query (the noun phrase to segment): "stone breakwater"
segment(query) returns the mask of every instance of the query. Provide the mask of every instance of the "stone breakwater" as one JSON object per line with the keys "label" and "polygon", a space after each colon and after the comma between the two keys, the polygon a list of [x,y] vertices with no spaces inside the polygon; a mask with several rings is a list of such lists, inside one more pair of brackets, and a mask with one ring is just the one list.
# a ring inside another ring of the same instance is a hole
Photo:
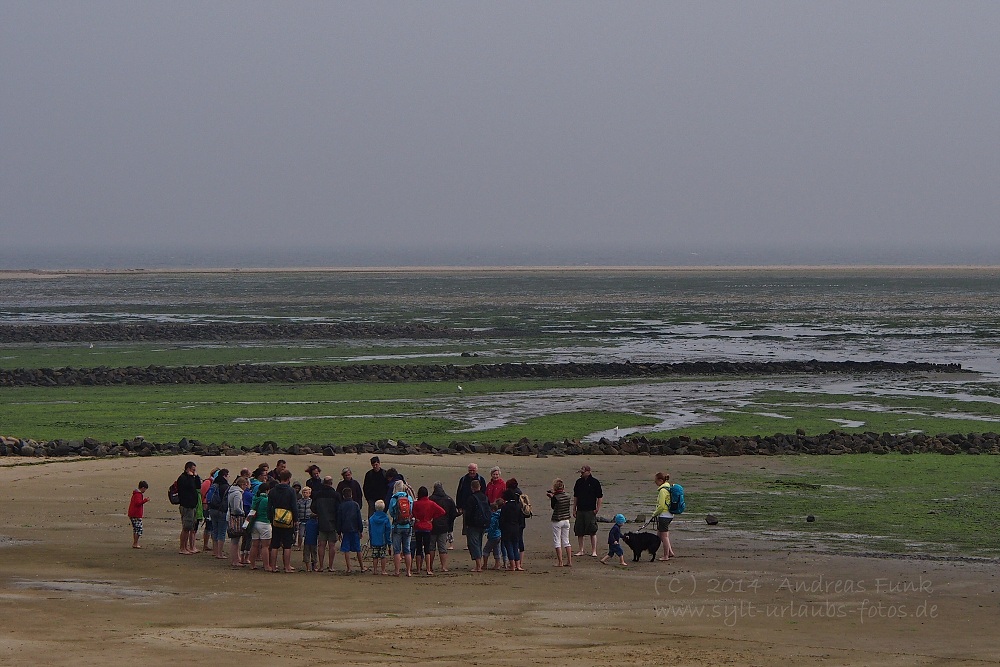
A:
{"label": "stone breakwater", "polygon": [[162,366],[76,369],[72,368],[12,369],[0,370],[0,387],[39,386],[98,386],[133,385],[326,382],[399,382],[462,381],[496,379],[539,379],[638,378],[699,376],[761,376],[791,374],[945,373],[962,372],[961,365],[908,362],[864,361],[811,361],[635,363],[578,363],[544,364],[518,363],[454,365],[318,365],[302,366],[243,364],[185,367],[166,367]]}
{"label": "stone breakwater", "polygon": [[252,452],[264,455],[313,455],[334,456],[339,454],[418,455],[450,455],[487,454],[540,457],[637,455],[641,456],[690,455],[706,457],[740,456],[886,454],[893,452],[905,454],[924,453],[982,455],[1000,455],[1000,437],[997,433],[937,434],[849,433],[835,430],[824,434],[808,435],[800,430],[793,434],[777,434],[769,436],[718,436],[710,438],[671,437],[666,439],[640,437],[584,443],[570,440],[540,443],[527,439],[498,445],[455,441],[446,447],[436,448],[426,443],[414,444],[389,439],[346,445],[324,444],[299,444],[283,447],[270,440],[250,448],[238,449],[226,444],[205,444],[196,439],[184,438],[175,443],[157,443],[138,438],[117,443],[99,441],[95,439],[38,441],[0,435],[0,456],[59,457],[123,457],[169,455],[202,456],[234,456]]}
{"label": "stone breakwater", "polygon": [[471,337],[472,333],[464,330],[421,323],[389,324],[345,323],[224,323],[194,324],[170,322],[146,322],[142,323],[10,325],[0,326],[0,343],[61,343],[170,341],[215,342],[266,340],[307,340],[427,338],[458,338]]}

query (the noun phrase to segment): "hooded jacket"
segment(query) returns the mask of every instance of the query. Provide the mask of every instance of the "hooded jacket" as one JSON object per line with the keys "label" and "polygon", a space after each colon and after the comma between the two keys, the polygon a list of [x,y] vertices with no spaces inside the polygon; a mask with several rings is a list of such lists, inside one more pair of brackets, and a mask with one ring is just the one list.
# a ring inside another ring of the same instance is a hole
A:
{"label": "hooded jacket", "polygon": [[338,509],[341,502],[341,495],[331,486],[323,485],[312,495],[311,509],[313,513],[317,515],[318,523],[318,528],[320,532],[339,532],[337,520],[338,514]]}

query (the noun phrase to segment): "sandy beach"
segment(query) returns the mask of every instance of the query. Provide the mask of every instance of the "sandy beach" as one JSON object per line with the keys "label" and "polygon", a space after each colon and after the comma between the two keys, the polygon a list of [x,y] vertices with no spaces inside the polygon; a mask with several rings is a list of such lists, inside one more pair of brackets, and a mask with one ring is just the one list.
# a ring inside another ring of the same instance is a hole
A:
{"label": "sandy beach", "polygon": [[[707,526],[697,507],[698,488],[687,486],[689,511],[673,524],[675,560],[603,566],[590,556],[577,558],[573,568],[554,568],[545,490],[556,475],[573,485],[579,458],[479,458],[480,471],[499,463],[505,477],[516,476],[534,501],[537,516],[528,521],[524,573],[472,573],[460,536],[447,574],[398,578],[345,573],[338,554],[337,573],[269,573],[235,570],[205,554],[178,555],[179,513],[165,499],[165,489],[181,470],[183,459],[164,457],[74,461],[4,460],[0,473],[9,519],[0,537],[3,565],[0,592],[6,603],[7,624],[0,638],[0,659],[4,665],[104,665],[136,660],[152,665],[204,660],[226,665],[281,656],[284,664],[337,663],[372,665],[674,664],[679,665],[996,665],[1000,641],[992,630],[998,619],[995,563],[970,559],[921,560],[840,555],[817,543],[788,546],[769,537]],[[655,492],[651,475],[661,466],[682,484],[687,472],[710,469],[716,474],[764,465],[760,458],[601,457],[591,462],[606,491],[603,514],[649,512]],[[467,461],[455,456],[385,458],[384,465],[398,467],[415,486],[441,480],[452,494]],[[130,549],[131,531],[125,513],[129,494],[140,478],[150,483],[142,550]],[[366,456],[288,457],[297,480],[313,461],[334,475],[347,464],[360,476],[368,469]],[[260,456],[196,459],[202,474],[214,467],[254,467]],[[602,524],[597,545],[603,554],[609,524]]]}

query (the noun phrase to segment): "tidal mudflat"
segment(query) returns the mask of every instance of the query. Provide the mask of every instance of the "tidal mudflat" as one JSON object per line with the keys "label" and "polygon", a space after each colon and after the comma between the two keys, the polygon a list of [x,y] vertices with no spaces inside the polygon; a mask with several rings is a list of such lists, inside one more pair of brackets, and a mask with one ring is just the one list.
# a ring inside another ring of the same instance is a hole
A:
{"label": "tidal mudflat", "polygon": [[[992,268],[907,268],[447,270],[136,272],[71,275],[0,274],[0,309],[5,323],[312,323],[425,324],[464,331],[467,337],[432,339],[392,338],[207,342],[167,340],[142,343],[17,344],[0,347],[0,366],[14,368],[281,363],[287,365],[379,363],[512,363],[839,360],[958,363],[971,374],[856,377],[696,378],[665,382],[547,383],[525,386],[476,383],[442,386],[396,404],[371,404],[360,388],[353,412],[346,406],[351,397],[288,389],[284,396],[243,397],[236,405],[269,405],[270,411],[241,410],[228,401],[229,388],[210,398],[199,392],[169,397],[153,407],[132,406],[115,433],[75,413],[78,399],[49,392],[49,399],[66,405],[64,417],[25,437],[59,437],[53,429],[62,423],[66,437],[175,435],[153,426],[166,413],[193,412],[207,400],[220,408],[200,435],[197,421],[178,418],[176,437],[223,437],[227,427],[237,439],[251,420],[262,427],[252,434],[288,443],[350,438],[350,427],[332,428],[334,419],[382,419],[380,437],[416,438],[435,443],[460,438],[553,437],[589,439],[634,433],[773,433],[788,430],[990,431],[996,428],[995,404],[1000,398],[1000,272]],[[31,411],[46,399],[17,391],[4,393],[3,402]],[[554,415],[564,431],[541,428]],[[74,424],[98,427],[102,433],[85,433]],[[433,420],[429,427],[410,428],[419,419]],[[386,401],[400,399],[387,389]]]}

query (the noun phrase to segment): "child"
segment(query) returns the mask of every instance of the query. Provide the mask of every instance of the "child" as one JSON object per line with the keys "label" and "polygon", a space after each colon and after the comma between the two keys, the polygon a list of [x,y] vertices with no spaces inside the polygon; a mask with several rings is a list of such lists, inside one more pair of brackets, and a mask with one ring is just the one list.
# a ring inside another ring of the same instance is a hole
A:
{"label": "child", "polygon": [[341,551],[345,557],[346,571],[349,575],[352,571],[349,554],[355,553],[360,571],[365,572],[362,556],[360,538],[363,531],[363,523],[359,504],[353,500],[353,490],[345,487],[342,494],[343,499],[337,510],[337,525],[342,537]]}
{"label": "child", "polygon": [[[316,572],[320,571],[317,566],[318,547],[318,519],[316,515],[307,512],[308,520],[304,522],[300,522],[300,530],[304,536],[303,549],[303,560],[304,570],[308,572]],[[304,491],[311,491],[307,487]]]}
{"label": "child", "polygon": [[609,532],[608,540],[609,548],[609,553],[599,560],[603,564],[607,564],[608,559],[617,555],[620,559],[620,566],[626,566],[629,564],[625,561],[623,550],[620,544],[621,536],[621,526],[625,524],[626,520],[625,516],[621,514],[616,514],[614,518],[614,525]]}
{"label": "child", "polygon": [[[305,525],[308,521],[311,515],[311,500],[312,488],[307,486],[301,489],[301,497],[297,502],[297,515],[299,519],[298,527],[297,542],[298,547],[302,549],[305,533]],[[305,563],[305,553],[303,557]]]}
{"label": "child", "polygon": [[388,548],[391,538],[391,520],[385,510],[385,501],[378,499],[374,505],[375,511],[369,519],[369,537],[373,561],[373,575],[387,575],[386,564]]}
{"label": "child", "polygon": [[503,558],[503,568],[505,569],[507,565],[507,561],[506,554],[502,552],[501,545],[500,512],[504,502],[498,499],[490,505],[492,511],[489,525],[487,531],[487,541],[483,550],[484,556],[484,567],[488,566],[488,559],[492,553],[494,560],[494,570],[501,570],[501,554]]}
{"label": "child", "polygon": [[143,526],[144,504],[150,500],[145,494],[148,488],[147,481],[140,481],[137,488],[133,490],[128,510],[128,516],[132,525],[133,531],[133,541],[132,548],[138,549],[143,548],[138,544],[143,531]]}

